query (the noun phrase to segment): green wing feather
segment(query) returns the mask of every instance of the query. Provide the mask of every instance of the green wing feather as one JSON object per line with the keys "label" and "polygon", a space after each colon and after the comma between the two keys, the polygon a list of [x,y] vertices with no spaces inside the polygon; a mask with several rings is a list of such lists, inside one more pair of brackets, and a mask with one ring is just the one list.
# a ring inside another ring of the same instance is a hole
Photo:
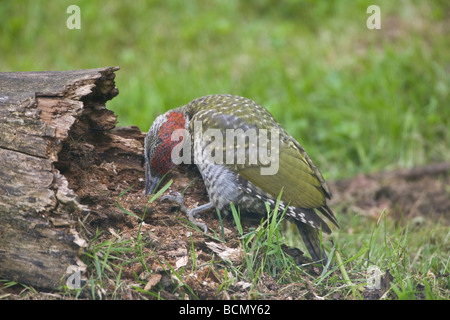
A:
{"label": "green wing feather", "polygon": [[281,142],[280,147],[278,171],[273,175],[261,175],[261,167],[252,166],[237,170],[240,175],[276,198],[279,193],[283,188],[282,200],[287,203],[289,202],[294,206],[305,208],[317,208],[325,205],[325,192],[322,186],[322,183],[300,152]]}
{"label": "green wing feather", "polygon": [[[251,100],[245,98],[226,95],[213,95],[196,99],[187,106],[187,114],[191,116],[194,121],[198,120],[202,122],[204,131],[210,128],[219,128],[225,134],[225,129],[247,129],[252,128],[269,130],[275,128],[279,129],[280,136],[279,153],[279,162],[278,171],[272,175],[261,175],[261,164],[236,165],[226,164],[231,170],[236,171],[243,177],[267,193],[276,198],[283,188],[282,200],[294,206],[309,209],[317,208],[334,222],[334,216],[326,204],[326,198],[331,198],[331,193],[322,175],[306,152],[296,140],[285,131],[266,109]],[[248,157],[248,143],[244,146]],[[224,156],[226,150],[224,145]]]}

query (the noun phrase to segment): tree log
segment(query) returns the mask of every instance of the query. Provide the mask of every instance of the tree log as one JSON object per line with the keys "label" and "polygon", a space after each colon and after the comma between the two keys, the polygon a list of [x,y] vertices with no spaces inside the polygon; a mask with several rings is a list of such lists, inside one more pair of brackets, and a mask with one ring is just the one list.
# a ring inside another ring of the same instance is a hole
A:
{"label": "tree log", "polygon": [[[87,241],[92,235],[92,225],[120,219],[121,213],[110,196],[113,183],[117,185],[124,173],[131,171],[136,178],[129,183],[142,183],[143,171],[142,145],[144,134],[136,127],[116,128],[116,117],[104,104],[118,94],[114,79],[118,66],[87,70],[36,72],[12,72],[0,73],[0,278],[12,280],[41,289],[54,290],[62,285],[68,266],[78,265],[83,271],[84,265],[80,258],[81,252],[87,245]],[[88,226],[81,232],[80,224]]]}

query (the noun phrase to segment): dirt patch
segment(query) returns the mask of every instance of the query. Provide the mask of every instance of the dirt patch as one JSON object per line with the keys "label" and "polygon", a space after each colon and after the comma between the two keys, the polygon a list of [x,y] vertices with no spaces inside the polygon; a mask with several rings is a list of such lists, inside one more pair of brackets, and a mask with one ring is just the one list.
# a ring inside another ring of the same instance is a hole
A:
{"label": "dirt patch", "polygon": [[[123,208],[141,217],[145,214],[144,224],[140,225],[140,221],[130,215],[122,214],[123,221],[117,221],[112,227],[120,230],[121,237],[136,238],[139,231],[145,238],[144,242],[149,243],[143,250],[143,255],[149,255],[145,262],[150,270],[146,270],[139,261],[128,266],[123,276],[131,282],[135,281],[135,274],[143,281],[147,283],[147,289],[158,286],[158,291],[161,297],[167,299],[179,299],[184,297],[171,293],[179,281],[168,275],[167,270],[172,269],[178,271],[182,268],[193,271],[183,273],[183,281],[195,294],[200,299],[247,299],[252,297],[251,284],[243,282],[234,283],[228,290],[218,290],[227,277],[226,264],[211,244],[223,245],[224,250],[236,251],[236,264],[244,257],[239,257],[239,236],[231,216],[222,217],[223,231],[225,245],[213,239],[222,236],[222,226],[215,210],[209,210],[202,213],[200,220],[208,225],[208,235],[204,235],[201,231],[192,229],[183,213],[172,203],[157,201],[147,204],[149,197],[143,195],[144,183],[134,177],[136,183],[130,191],[122,195],[118,201]],[[195,166],[180,166],[174,170],[166,177],[165,182],[173,178],[173,183],[166,193],[174,191],[183,192],[186,206],[190,208],[206,203],[208,198],[201,176]],[[258,286],[258,298],[262,297],[269,299],[296,299],[304,297],[309,294],[304,284],[290,285],[285,288],[276,284],[275,280],[265,273],[260,278]],[[308,262],[301,251],[284,248],[301,263]],[[243,228],[248,232],[249,228],[257,226],[254,221],[243,221]],[[192,255],[194,249],[195,263],[197,267],[193,267]],[[119,190],[112,192],[116,198],[120,195]],[[311,267],[310,272],[317,274],[318,270]]]}
{"label": "dirt patch", "polygon": [[414,219],[418,222],[422,219],[440,220],[450,225],[450,163],[438,163],[412,169],[376,173],[369,175],[359,175],[353,178],[330,183],[333,193],[333,198],[330,206],[339,206],[344,212],[351,211],[377,219],[383,209],[387,210],[389,216],[397,220],[407,220]]}

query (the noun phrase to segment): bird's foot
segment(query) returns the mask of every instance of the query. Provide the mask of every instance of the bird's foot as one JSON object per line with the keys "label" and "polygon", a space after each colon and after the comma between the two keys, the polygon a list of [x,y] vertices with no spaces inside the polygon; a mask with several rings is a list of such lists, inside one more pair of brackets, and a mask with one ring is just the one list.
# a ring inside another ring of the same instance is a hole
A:
{"label": "bird's foot", "polygon": [[188,210],[185,205],[183,196],[178,192],[174,191],[169,195],[165,195],[158,200],[161,202],[167,200],[178,205],[180,209],[188,218],[191,223],[203,230],[203,231],[206,235],[208,229],[205,223],[200,222],[195,218],[201,210],[197,210],[202,207],[204,206],[197,207],[189,210]]}

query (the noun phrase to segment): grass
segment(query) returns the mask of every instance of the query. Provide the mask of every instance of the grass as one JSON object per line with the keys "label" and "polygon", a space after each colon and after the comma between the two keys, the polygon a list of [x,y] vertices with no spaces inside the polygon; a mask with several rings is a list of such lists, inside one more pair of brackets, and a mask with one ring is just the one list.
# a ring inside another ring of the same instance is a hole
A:
{"label": "grass", "polygon": [[[377,221],[369,220],[358,214],[341,216],[341,223],[346,229],[334,231],[332,235],[323,239],[330,261],[319,276],[309,273],[307,265],[300,265],[282,249],[284,245],[299,247],[305,251],[298,238],[282,231],[284,212],[268,210],[267,219],[263,219],[258,227],[246,230],[241,224],[239,209],[232,207],[232,213],[239,235],[239,247],[243,252],[243,258],[239,262],[214,258],[206,262],[200,262],[197,256],[198,252],[192,238],[186,263],[177,266],[159,258],[152,241],[151,233],[143,229],[144,217],[139,217],[120,206],[120,198],[127,192],[123,192],[117,199],[119,208],[139,223],[134,237],[119,230],[98,231],[89,244],[83,259],[87,266],[81,290],[71,289],[64,286],[59,295],[44,296],[32,288],[2,279],[1,299],[11,298],[10,288],[17,288],[15,295],[23,298],[110,299],[200,299],[197,288],[192,285],[189,278],[207,268],[210,275],[219,281],[216,293],[217,298],[232,298],[237,286],[245,286],[248,295],[239,298],[254,299],[274,298],[274,294],[296,294],[296,298],[317,299],[363,299],[368,287],[374,280],[370,271],[374,266],[381,277],[388,277],[389,288],[381,298],[391,300],[403,299],[412,300],[450,300],[450,260],[449,256],[450,232],[446,226],[430,220],[417,225],[410,221],[399,223],[391,219],[382,211]],[[159,283],[146,289],[152,275],[157,274],[148,263],[154,257],[163,268],[159,271],[165,278],[166,284]],[[269,293],[261,288],[266,280],[265,275],[269,275],[279,287]],[[208,236],[218,243],[228,244],[220,233],[211,232]],[[170,181],[158,193],[150,197],[149,204],[157,199],[171,185]],[[188,222],[179,218],[179,222],[189,228]],[[192,225],[193,232],[199,230]]]}
{"label": "grass", "polygon": [[[341,222],[348,230],[337,230],[324,242],[329,252],[330,262],[319,275],[309,274],[305,265],[300,265],[282,249],[282,245],[293,245],[281,234],[284,212],[268,210],[268,215],[257,228],[250,229],[247,233],[241,224],[239,209],[232,207],[232,213],[239,235],[239,246],[243,251],[243,258],[239,263],[228,260],[213,259],[206,263],[211,273],[221,280],[217,290],[217,297],[226,297],[234,285],[245,284],[249,287],[247,299],[260,299],[273,297],[273,292],[269,294],[260,288],[266,274],[273,278],[280,287],[279,291],[287,290],[293,284],[305,286],[300,291],[303,298],[328,299],[363,299],[366,288],[371,282],[371,268],[379,271],[379,277],[390,275],[388,279],[389,287],[381,299],[415,299],[446,300],[450,299],[449,281],[450,265],[449,252],[450,231],[445,226],[430,222],[428,226],[418,226],[408,222],[403,225],[389,219],[384,211],[380,213],[378,221],[369,221],[358,215],[344,216],[350,220]],[[113,236],[102,237],[100,232],[93,238],[85,256],[89,272],[84,288],[84,298],[97,299],[115,299],[124,297],[124,292],[132,291],[135,298],[167,299],[160,295],[162,288],[159,284],[149,290],[143,289],[147,282],[138,274],[134,274],[134,283],[121,278],[130,265],[138,263],[147,274],[152,274],[152,270],[147,265],[148,258],[153,255],[158,256],[151,248],[151,243],[141,229],[144,219],[140,219],[139,229],[135,238],[125,238],[117,233]],[[189,283],[189,277],[206,266],[199,264],[194,244],[192,240],[188,256],[190,263],[178,268],[166,261],[158,260],[168,278],[172,279],[171,294],[178,298],[199,300],[197,291]],[[67,297],[78,298],[82,290],[71,291],[66,288]],[[214,233],[211,238],[226,245],[220,234]],[[433,234],[427,236],[423,234],[433,229]],[[155,201],[161,192],[150,200]],[[169,182],[163,190],[170,186]]]}
{"label": "grass", "polygon": [[282,239],[280,232],[280,224],[284,216],[285,212],[278,212],[280,197],[277,200],[276,208],[272,213],[268,207],[267,219],[263,220],[258,228],[246,234],[244,232],[241,223],[239,208],[236,209],[232,204],[231,208],[233,217],[241,239],[241,246],[244,252],[244,261],[240,267],[232,269],[236,275],[255,286],[264,272],[268,274],[279,281],[287,276],[288,270],[295,266],[295,261],[291,258],[287,256],[281,248],[281,244],[285,243]]}
{"label": "grass", "polygon": [[[269,109],[274,116],[305,148],[328,179],[346,178],[358,173],[414,166],[437,161],[450,161],[450,109],[448,105],[450,89],[448,19],[449,1],[377,1],[382,13],[382,30],[369,30],[365,27],[367,7],[374,2],[365,0],[324,2],[308,0],[214,1],[163,1],[105,2],[61,0],[50,5],[45,1],[20,1],[4,0],[0,12],[0,71],[63,70],[120,65],[116,80],[120,95],[106,104],[119,116],[119,125],[137,125],[145,132],[158,114],[206,94],[231,93],[254,99]],[[242,245],[253,257],[245,263],[253,266],[249,272],[259,276],[264,270],[277,275],[282,279],[305,277],[317,296],[331,299],[334,295],[356,298],[361,294],[351,286],[362,287],[367,281],[367,269],[374,264],[383,272],[389,271],[393,278],[387,299],[449,299],[449,260],[449,230],[437,221],[428,221],[419,226],[410,221],[396,223],[380,212],[380,222],[365,219],[357,214],[340,215],[340,222],[345,229],[335,231],[329,239],[341,261],[316,280],[294,266],[275,246],[284,242],[303,248],[294,233],[278,234],[266,224],[249,235],[241,235]],[[146,270],[147,239],[138,235],[136,239],[123,238],[116,229],[118,236],[109,237],[99,232],[92,242],[88,252],[90,298],[121,297],[131,284],[123,282],[123,267],[137,261]],[[73,4],[80,6],[82,21],[81,30],[68,30],[66,8]],[[223,292],[239,279],[251,279],[236,267],[235,273],[226,269],[221,287]],[[148,292],[136,285],[136,295],[160,298],[157,286]],[[189,271],[182,268],[166,271],[180,280]],[[173,292],[185,290],[189,297],[196,298],[181,281]],[[272,264],[272,258],[285,264],[284,269]],[[211,272],[221,269],[211,261]],[[25,293],[34,294],[33,290],[24,288]],[[338,269],[343,267],[349,279]],[[136,283],[143,282],[136,273]]]}
{"label": "grass", "polygon": [[450,110],[448,106],[450,82],[448,70],[450,41],[447,36],[449,4],[445,1],[420,2],[406,1],[400,3],[384,0],[376,2],[381,10],[382,22],[380,31],[366,29],[367,7],[374,3],[365,0],[324,2],[305,0],[279,2],[270,0],[253,1],[146,1],[98,3],[84,0],[76,1],[81,10],[81,30],[68,30],[66,8],[74,1],[59,1],[49,6],[43,1],[6,1],[2,2],[0,31],[1,71],[14,71],[88,68],[117,65],[121,67],[116,79],[120,94],[107,105],[119,115],[119,125],[138,125],[143,131],[147,130],[156,116],[167,110],[184,104],[199,96],[214,93],[231,93],[252,98],[270,110],[278,121],[304,146],[328,178],[348,177],[357,173],[418,165],[434,161],[448,161],[450,157],[448,146]]}
{"label": "grass", "polygon": [[[450,270],[448,253],[450,232],[446,226],[437,222],[428,222],[424,225],[415,225],[409,221],[400,224],[388,218],[382,211],[379,220],[375,223],[368,224],[368,220],[362,222],[360,217],[352,218],[354,224],[348,220],[346,236],[339,231],[332,235],[336,245],[344,255],[350,254],[346,261],[352,261],[347,266],[350,275],[365,274],[370,266],[377,266],[383,273],[387,271],[392,275],[391,288],[386,294],[386,298],[393,299],[450,299],[448,274]],[[364,254],[351,256],[351,252],[357,251]],[[355,242],[359,244],[360,248],[354,246]],[[432,234],[425,234],[432,230]],[[433,286],[429,285],[431,279]]]}
{"label": "grass", "polygon": [[[224,280],[218,288],[218,296],[227,290],[232,283],[244,282],[256,288],[262,274],[267,273],[279,281],[285,283],[301,279],[298,274],[301,270],[294,260],[281,249],[281,245],[286,243],[280,234],[280,224],[285,212],[279,214],[277,209],[272,212],[268,209],[268,219],[263,221],[259,227],[246,234],[241,224],[239,210],[232,206],[232,212],[236,226],[241,237],[241,243],[244,250],[244,259],[242,264],[235,265],[230,260],[226,261],[225,266],[211,259],[210,268],[219,270],[225,267]],[[145,242],[141,229],[144,217],[140,218],[120,206],[120,199],[128,190],[120,194],[117,201],[119,208],[125,213],[140,221],[136,239],[126,239],[117,235],[113,237],[106,237],[106,240],[100,241],[101,233],[97,233],[86,252],[85,259],[90,271],[89,278],[83,288],[72,292],[66,287],[68,295],[77,298],[82,291],[89,292],[89,298],[94,299],[112,298],[117,299],[121,286],[127,286],[121,283],[121,276],[128,265],[137,261],[144,267],[147,272],[151,273],[146,263],[149,254],[145,254],[142,249],[150,244]],[[184,268],[177,270],[170,264],[157,258],[161,265],[165,267],[165,272],[178,281],[179,285],[173,288],[173,292],[181,295],[185,294],[190,299],[199,299],[194,291],[185,281],[188,270]],[[139,280],[139,275],[134,275],[139,284],[131,286],[136,292],[144,296],[160,299],[159,290],[157,286],[154,291],[150,291],[142,289],[144,282]],[[191,265],[191,273],[197,269],[195,248],[192,242],[190,255]],[[156,194],[150,198],[149,204],[154,201],[170,186],[171,181]],[[257,289],[253,289],[251,297],[256,299],[259,295]],[[224,242],[215,233],[212,239]]]}

